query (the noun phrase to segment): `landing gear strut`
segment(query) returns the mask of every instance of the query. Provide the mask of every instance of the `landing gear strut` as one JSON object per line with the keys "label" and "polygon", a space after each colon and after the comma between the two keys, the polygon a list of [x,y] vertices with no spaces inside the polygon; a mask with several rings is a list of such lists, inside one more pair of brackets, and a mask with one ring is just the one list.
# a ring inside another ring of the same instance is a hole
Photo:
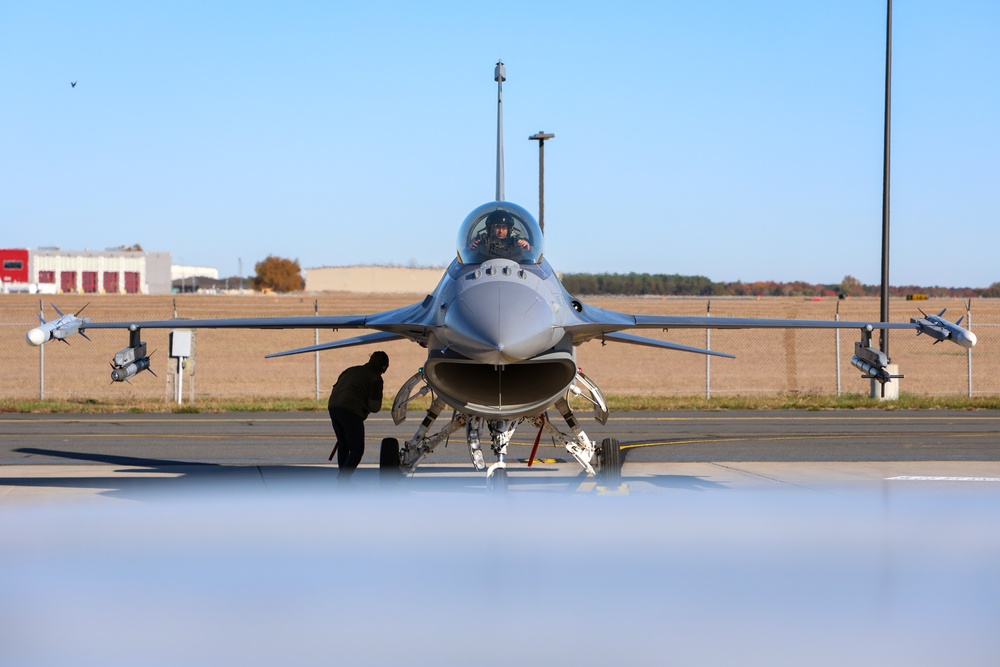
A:
{"label": "landing gear strut", "polygon": [[[383,439],[379,470],[386,476],[389,472],[411,474],[425,457],[460,428],[465,428],[470,457],[475,467],[480,470],[485,468],[490,489],[506,491],[509,483],[505,459],[508,446],[517,426],[527,420],[541,431],[548,433],[554,441],[562,444],[589,476],[597,475],[596,464],[606,485],[618,486],[621,482],[621,453],[618,439],[604,439],[599,448],[581,428],[569,404],[570,397],[581,397],[593,405],[596,419],[603,424],[608,418],[607,404],[598,387],[580,371],[565,393],[553,403],[571,432],[565,433],[554,426],[544,413],[534,417],[511,419],[493,419],[455,411],[450,421],[435,434],[429,434],[432,426],[446,406],[445,402],[430,389],[421,373],[414,374],[401,388],[395,397],[392,413],[394,421],[398,426],[406,417],[406,406],[417,397],[431,393],[432,402],[414,436],[400,447],[399,442],[392,438]],[[488,432],[496,462],[486,468],[480,439]],[[416,388],[423,381],[425,386]]]}

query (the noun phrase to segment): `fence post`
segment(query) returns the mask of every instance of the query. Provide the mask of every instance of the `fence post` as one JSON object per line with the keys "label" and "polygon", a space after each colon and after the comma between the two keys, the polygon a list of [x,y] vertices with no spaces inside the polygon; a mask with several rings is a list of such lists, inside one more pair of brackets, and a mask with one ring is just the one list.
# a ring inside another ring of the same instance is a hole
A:
{"label": "fence post", "polygon": [[[315,400],[320,401],[320,354],[318,349],[315,354]],[[315,345],[319,346],[319,329],[317,328],[314,332]],[[319,316],[318,309],[318,300],[314,300],[314,314],[317,318]]]}
{"label": "fence post", "polygon": [[[44,345],[39,345],[40,362],[39,371],[39,382],[40,400],[45,400],[44,371]],[[40,312],[43,312],[43,304],[40,299]]]}
{"label": "fence post", "polygon": [[[973,393],[973,382],[972,359],[972,349],[968,347],[967,352],[968,382],[968,397],[972,399]],[[972,326],[971,319],[971,299],[966,300],[966,328],[971,330]]]}
{"label": "fence post", "polygon": [[45,400],[44,369],[44,345],[39,346],[40,361],[39,372],[40,394],[40,400]]}
{"label": "fence post", "polygon": [[[840,348],[840,328],[835,328],[836,352],[836,394],[839,399],[841,393],[841,371]],[[839,322],[839,309],[840,303],[838,299],[835,315],[835,321]]]}
{"label": "fence post", "polygon": [[[711,394],[710,384],[711,376],[710,367],[711,355],[705,355],[706,363],[706,399],[711,399]],[[706,327],[706,349],[711,350],[711,329]],[[709,298],[707,305],[706,315],[710,317],[711,302]]]}

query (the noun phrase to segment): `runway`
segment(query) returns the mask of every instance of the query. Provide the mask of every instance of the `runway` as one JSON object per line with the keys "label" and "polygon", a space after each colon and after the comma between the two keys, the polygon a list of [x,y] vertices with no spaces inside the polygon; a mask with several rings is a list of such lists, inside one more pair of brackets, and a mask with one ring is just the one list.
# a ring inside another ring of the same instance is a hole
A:
{"label": "runway", "polygon": [[584,423],[593,438],[618,436],[627,447],[621,489],[602,489],[558,448],[545,446],[531,470],[524,461],[535,436],[525,428],[516,439],[508,495],[487,494],[484,475],[471,470],[462,441],[440,451],[411,478],[389,489],[379,485],[374,453],[382,436],[406,437],[416,421],[397,427],[384,417],[369,421],[369,454],[353,483],[344,485],[326,458],[333,440],[321,414],[161,415],[6,415],[0,418],[0,596],[0,650],[10,664],[193,665],[351,664],[504,665],[516,663],[675,665],[995,665],[1000,646],[994,623],[1000,612],[1000,507],[999,414],[989,412],[679,413],[617,414],[605,427]]}

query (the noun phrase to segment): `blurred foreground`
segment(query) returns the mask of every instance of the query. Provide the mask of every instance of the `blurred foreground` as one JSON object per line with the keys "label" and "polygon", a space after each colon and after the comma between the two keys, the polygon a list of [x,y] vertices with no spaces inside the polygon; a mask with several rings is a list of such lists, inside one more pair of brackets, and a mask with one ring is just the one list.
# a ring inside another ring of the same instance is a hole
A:
{"label": "blurred foreground", "polygon": [[311,487],[279,494],[211,490],[111,503],[72,503],[6,508],[0,517],[4,548],[0,553],[0,644],[6,665],[323,665],[332,664],[481,665],[538,664],[995,665],[1000,648],[995,626],[1000,610],[1000,491],[996,484],[945,488],[898,483],[890,487],[760,490],[677,488],[659,495],[605,497],[575,494],[488,496],[426,485],[419,493],[378,491],[378,486]]}

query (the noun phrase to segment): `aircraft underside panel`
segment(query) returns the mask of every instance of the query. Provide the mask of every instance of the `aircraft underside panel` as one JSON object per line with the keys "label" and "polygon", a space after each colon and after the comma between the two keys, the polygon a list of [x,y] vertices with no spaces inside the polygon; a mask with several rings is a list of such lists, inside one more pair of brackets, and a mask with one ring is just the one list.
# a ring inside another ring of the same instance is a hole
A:
{"label": "aircraft underside panel", "polygon": [[424,373],[428,383],[450,406],[473,415],[489,418],[514,418],[537,415],[552,405],[565,391],[578,373],[573,352],[560,351],[540,356],[525,362],[500,366],[486,365],[464,358],[449,356],[445,353],[431,353],[424,367]]}

